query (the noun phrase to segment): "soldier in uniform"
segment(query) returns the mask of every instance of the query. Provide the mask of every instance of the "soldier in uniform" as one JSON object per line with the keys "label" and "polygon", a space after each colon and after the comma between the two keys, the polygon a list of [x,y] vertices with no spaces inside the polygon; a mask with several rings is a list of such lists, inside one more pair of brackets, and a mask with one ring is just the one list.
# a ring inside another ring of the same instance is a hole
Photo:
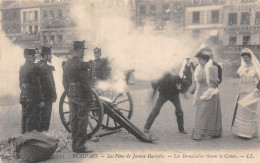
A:
{"label": "soldier in uniform", "polygon": [[71,58],[63,64],[63,85],[68,96],[69,102],[70,113],[70,117],[72,136],[72,148],[73,152],[80,153],[88,153],[93,151],[87,149],[85,146],[87,139],[87,135],[88,117],[90,105],[92,104],[92,97],[93,99],[91,84],[90,79],[88,74],[89,64],[83,61],[84,53],[84,49],[86,49],[84,46],[84,41],[73,41],[73,53]]}
{"label": "soldier in uniform", "polygon": [[94,51],[94,54],[95,60],[90,62],[91,64],[91,69],[92,75],[91,79],[93,84],[98,80],[107,80],[110,76],[110,69],[109,62],[107,58],[101,58],[102,52],[101,54],[101,49],[96,47],[93,51]]}
{"label": "soldier in uniform", "polygon": [[42,46],[41,51],[42,60],[41,60],[36,64],[39,68],[40,70],[40,74],[41,86],[44,100],[45,106],[45,107],[41,109],[40,122],[40,131],[48,131],[49,129],[51,116],[52,108],[52,103],[54,103],[56,101],[57,97],[54,79],[52,70],[53,71],[55,70],[53,66],[47,64],[47,62],[51,63],[52,56],[51,52],[51,48]]}
{"label": "soldier in uniform", "polygon": [[25,64],[20,67],[19,76],[19,85],[21,90],[20,97],[20,102],[22,106],[22,123],[21,121],[22,129],[22,135],[26,132],[31,132],[29,131],[35,130],[39,131],[40,107],[44,107],[43,97],[40,83],[39,72],[40,74],[39,69],[34,63],[35,61],[36,49],[26,49],[24,50],[24,54],[25,60],[26,58]]}

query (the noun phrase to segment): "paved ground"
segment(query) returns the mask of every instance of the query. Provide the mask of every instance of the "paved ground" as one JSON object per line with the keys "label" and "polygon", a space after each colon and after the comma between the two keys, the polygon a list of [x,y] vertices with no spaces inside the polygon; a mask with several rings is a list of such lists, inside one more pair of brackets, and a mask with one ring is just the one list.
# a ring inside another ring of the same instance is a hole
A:
{"label": "paved ground", "polygon": [[[142,162],[146,161],[148,162],[161,160],[159,162],[181,162],[185,161],[202,162],[206,161],[217,162],[230,161],[243,162],[247,161],[252,162],[260,162],[260,152],[259,143],[256,138],[248,140],[238,138],[231,135],[230,129],[233,113],[235,99],[237,92],[236,79],[225,79],[220,87],[221,106],[222,106],[223,137],[211,140],[195,141],[191,139],[191,135],[193,128],[195,111],[192,105],[192,95],[187,100],[181,96],[181,101],[184,113],[185,123],[185,127],[188,134],[184,135],[178,132],[174,109],[171,103],[167,102],[163,107],[160,114],[152,126],[151,131],[159,140],[153,143],[143,143],[124,130],[122,132],[100,138],[100,142],[88,141],[88,148],[95,150],[94,155],[75,155],[69,149],[60,153],[55,153],[53,157],[45,162],[97,162],[101,161],[112,162],[132,161]],[[154,104],[149,97],[151,92],[150,83],[138,81],[136,85],[129,87],[134,100],[134,113],[131,121],[142,130],[144,124]],[[5,106],[0,106],[0,116],[1,120],[0,129],[0,139],[5,137],[14,135],[20,133],[20,114],[21,110],[20,105],[15,104],[16,100],[14,98],[13,102],[5,103]],[[58,113],[58,105],[57,101],[54,107],[50,130],[63,129]],[[153,154],[154,160],[150,154]],[[246,158],[251,156],[255,158]]]}

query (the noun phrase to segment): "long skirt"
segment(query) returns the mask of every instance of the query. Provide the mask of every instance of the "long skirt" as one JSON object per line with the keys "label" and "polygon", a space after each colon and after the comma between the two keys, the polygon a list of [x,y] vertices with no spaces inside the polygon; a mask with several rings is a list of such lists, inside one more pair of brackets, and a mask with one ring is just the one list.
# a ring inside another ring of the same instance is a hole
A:
{"label": "long skirt", "polygon": [[198,100],[196,107],[196,114],[194,128],[192,136],[192,139],[198,139],[196,140],[205,139],[209,139],[219,137],[223,136],[222,135],[222,121],[221,108],[220,103],[219,94],[215,94],[210,100]]}
{"label": "long skirt", "polygon": [[232,133],[235,135],[246,138],[252,138],[257,136],[258,124],[257,125],[258,120],[257,119],[259,118],[257,114],[257,103],[253,103],[249,105],[242,105],[248,100],[245,100],[245,96],[246,98],[248,94],[241,94],[237,106],[238,107],[235,115],[234,116],[234,120],[232,128]]}

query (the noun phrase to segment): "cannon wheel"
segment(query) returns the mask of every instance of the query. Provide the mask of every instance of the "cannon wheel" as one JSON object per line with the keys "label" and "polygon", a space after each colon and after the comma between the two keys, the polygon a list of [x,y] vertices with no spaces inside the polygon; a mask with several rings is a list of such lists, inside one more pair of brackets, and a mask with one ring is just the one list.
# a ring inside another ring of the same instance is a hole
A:
{"label": "cannon wheel", "polygon": [[[129,91],[126,91],[122,93],[118,93],[111,91],[102,91],[96,90],[96,91],[100,98],[101,96],[106,97],[113,101],[114,99],[114,102],[113,109],[119,113],[120,114],[121,114],[128,119],[129,119],[132,117],[134,104],[133,101],[132,97]],[[106,109],[108,108],[104,108],[104,115],[102,124],[102,128],[109,130],[116,130],[121,128],[122,126],[116,122],[115,121],[114,119],[107,114]]]}
{"label": "cannon wheel", "polygon": [[[101,126],[103,118],[104,111],[102,102],[101,101],[99,98],[97,93],[93,90],[94,101],[94,105],[95,107],[90,109],[89,113],[89,117],[87,133],[88,138],[90,138],[98,131]],[[64,92],[61,97],[60,99],[59,108],[59,112],[62,123],[68,132],[71,132],[70,115],[69,105],[68,102],[68,98],[65,92]]]}

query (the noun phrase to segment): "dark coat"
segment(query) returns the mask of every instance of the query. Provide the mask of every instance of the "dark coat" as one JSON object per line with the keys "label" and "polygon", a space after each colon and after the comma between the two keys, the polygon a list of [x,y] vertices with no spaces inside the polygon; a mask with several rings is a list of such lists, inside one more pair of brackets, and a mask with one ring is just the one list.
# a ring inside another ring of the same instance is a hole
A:
{"label": "dark coat", "polygon": [[179,76],[180,75],[171,75],[170,73],[166,73],[162,78],[155,82],[152,82],[152,86],[154,90],[157,90],[158,88],[159,93],[167,97],[169,97],[178,96],[180,92],[183,92],[184,84],[182,80]]}
{"label": "dark coat", "polygon": [[95,59],[95,60],[91,62],[91,67],[92,79],[93,83],[95,80],[107,80],[110,76],[110,67],[108,59],[104,58],[99,58],[101,59]]}
{"label": "dark coat", "polygon": [[220,81],[219,84],[222,82],[222,68],[221,67],[217,62],[213,61],[213,65],[217,66],[218,70],[218,77]]}
{"label": "dark coat", "polygon": [[49,100],[58,98],[57,97],[56,91],[55,84],[53,76],[54,67],[47,64],[47,61],[41,60],[36,64],[38,66],[40,70],[40,74],[41,86],[44,99]]}
{"label": "dark coat", "polygon": [[20,67],[19,76],[19,84],[21,91],[20,96],[20,100],[23,99],[31,99],[35,101],[37,103],[39,103],[44,100],[43,99],[42,91],[40,83],[40,71],[39,69],[33,62],[26,60],[25,64]]}
{"label": "dark coat", "polygon": [[63,67],[63,84],[64,88],[68,95],[69,99],[75,102],[76,103],[85,103],[91,100],[92,98],[92,90],[89,75],[88,73],[89,65],[88,63],[81,60],[76,57],[73,57],[66,61]]}

